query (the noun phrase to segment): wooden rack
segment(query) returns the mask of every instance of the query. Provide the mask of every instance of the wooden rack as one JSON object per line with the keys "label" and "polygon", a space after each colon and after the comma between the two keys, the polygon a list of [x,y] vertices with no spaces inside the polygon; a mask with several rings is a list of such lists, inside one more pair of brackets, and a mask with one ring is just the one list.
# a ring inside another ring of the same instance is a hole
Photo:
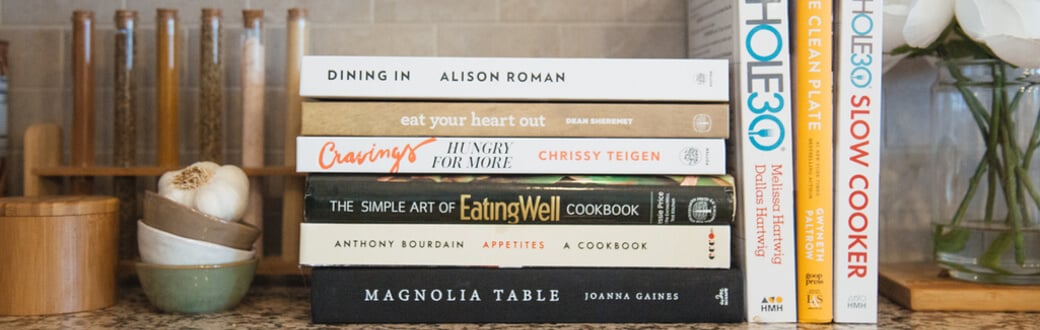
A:
{"label": "wooden rack", "polygon": [[[174,168],[149,166],[135,167],[81,167],[61,165],[62,147],[61,128],[54,124],[37,124],[29,127],[26,131],[24,141],[23,191],[26,196],[54,195],[61,193],[61,179],[68,177],[158,177]],[[288,212],[289,209],[302,210],[303,200],[285,199],[283,206],[281,247],[282,255],[274,256],[262,256],[257,269],[257,275],[289,275],[305,273],[307,271],[298,265],[299,258],[298,253],[299,240],[298,231],[299,224],[302,219],[296,212]],[[277,167],[243,168],[248,176],[275,176],[292,177],[303,176],[290,166]],[[120,274],[128,274],[133,272],[133,260],[120,260]],[[286,196],[294,196],[298,194],[290,194],[289,189],[298,189],[299,185],[286,184]]]}

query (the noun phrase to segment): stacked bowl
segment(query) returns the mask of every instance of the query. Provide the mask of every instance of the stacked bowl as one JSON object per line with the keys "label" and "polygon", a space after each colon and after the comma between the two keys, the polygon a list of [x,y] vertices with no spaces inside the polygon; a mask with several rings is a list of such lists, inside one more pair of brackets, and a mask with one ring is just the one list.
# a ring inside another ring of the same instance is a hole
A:
{"label": "stacked bowl", "polygon": [[226,221],[181,204],[148,190],[145,194],[143,218],[137,222],[138,247],[141,259],[136,268],[143,290],[150,301],[161,310],[168,312],[191,313],[209,313],[228,309],[236,305],[246,293],[254,275],[258,259],[252,246],[261,233],[258,228],[239,221]]}

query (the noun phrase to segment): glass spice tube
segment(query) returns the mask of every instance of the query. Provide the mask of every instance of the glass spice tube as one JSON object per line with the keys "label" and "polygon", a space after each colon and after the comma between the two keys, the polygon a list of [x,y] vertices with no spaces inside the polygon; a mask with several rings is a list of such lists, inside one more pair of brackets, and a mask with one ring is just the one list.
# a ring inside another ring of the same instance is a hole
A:
{"label": "glass spice tube", "polygon": [[72,165],[85,167],[94,165],[94,144],[95,120],[94,97],[94,68],[93,49],[94,15],[93,11],[83,10],[75,10],[72,18],[73,26],[73,117],[71,137],[72,144],[71,155]]}
{"label": "glass spice tube", "polygon": [[179,121],[179,62],[177,58],[180,43],[178,34],[179,30],[177,11],[173,9],[157,9],[156,29],[157,55],[157,108],[156,122],[157,142],[157,165],[164,167],[179,167],[179,143],[178,139]]}
{"label": "glass spice tube", "polygon": [[7,157],[9,153],[8,146],[8,105],[7,101],[8,89],[8,42],[4,40],[0,40],[0,196],[6,196],[7,170]]}
{"label": "glass spice tube", "polygon": [[135,23],[137,18],[137,11],[123,10],[117,10],[115,16],[116,29],[115,33],[114,96],[114,120],[113,124],[114,140],[113,165],[126,167],[134,165],[136,157],[135,147],[137,139],[136,134],[136,114],[134,96],[136,92],[134,60],[136,47]]}
{"label": "glass spice tube", "polygon": [[[94,35],[94,12],[87,10],[75,10],[72,17],[73,27],[73,57],[72,61],[73,89],[73,114],[71,134],[71,166],[88,167],[94,165],[95,127],[94,90],[95,92],[94,75],[95,71],[93,41]],[[87,177],[72,177],[71,182],[71,189],[73,194],[88,194],[92,192],[92,180]]]}
{"label": "glass spice tube", "polygon": [[224,69],[222,23],[222,13],[220,9],[210,8],[203,8],[202,12],[200,67],[200,91],[198,124],[199,148],[199,160],[223,163],[224,100]]}
{"label": "glass spice tube", "polygon": [[[301,129],[301,115],[302,99],[299,93],[301,59],[307,52],[309,40],[309,25],[307,21],[307,10],[302,8],[292,8],[288,10],[287,25],[285,82],[286,104],[286,126],[284,136],[284,142],[283,164],[290,167],[295,166],[296,156],[296,145],[295,140]],[[284,178],[284,189],[282,209],[282,257],[288,260],[298,260],[299,248],[298,240],[299,234],[299,224],[304,215],[303,208],[303,199],[304,181],[303,177],[289,176]]]}
{"label": "glass spice tube", "polygon": [[[136,33],[137,12],[129,10],[117,10],[115,14],[115,46],[113,112],[113,166],[130,167],[136,164],[136,146],[137,140],[135,99],[136,91],[135,77]],[[127,176],[113,177],[113,195],[119,199],[119,254],[124,259],[131,259],[137,255],[136,230],[137,209],[136,178]]]}
{"label": "glass spice tube", "polygon": [[[264,166],[264,104],[265,70],[264,46],[262,40],[262,28],[263,10],[243,10],[243,17],[244,27],[241,52],[241,73],[243,117],[242,126],[242,166],[255,168]],[[263,225],[262,204],[262,188],[260,178],[251,176],[250,184],[249,202],[243,221],[262,229]],[[258,239],[254,246],[257,254],[262,255],[262,239]]]}
{"label": "glass spice tube", "polygon": [[287,24],[286,61],[286,114],[285,149],[284,159],[287,166],[295,166],[295,139],[301,130],[300,116],[302,101],[299,93],[300,79],[300,70],[302,59],[308,47],[308,37],[307,10],[302,8],[290,8],[288,12]]}

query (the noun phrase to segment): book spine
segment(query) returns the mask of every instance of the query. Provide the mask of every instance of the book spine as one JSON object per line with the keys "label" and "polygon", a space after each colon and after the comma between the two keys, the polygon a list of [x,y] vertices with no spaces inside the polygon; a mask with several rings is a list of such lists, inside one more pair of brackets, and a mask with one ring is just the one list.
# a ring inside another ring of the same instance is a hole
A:
{"label": "book spine", "polygon": [[329,172],[350,173],[450,173],[483,174],[664,174],[687,175],[725,175],[725,148],[723,139],[697,139],[549,138],[413,137],[312,137],[302,136],[297,138],[297,171],[311,173]]}
{"label": "book spine", "polygon": [[797,253],[798,321],[804,323],[830,323],[833,319],[833,115],[833,80],[832,69],[833,7],[830,1],[791,1],[795,33],[792,43],[792,71],[794,108],[795,166],[795,213],[797,221],[796,248]]}
{"label": "book spine", "polygon": [[311,266],[375,265],[380,266],[491,266],[514,267],[661,267],[688,268],[728,268],[730,264],[730,225],[678,226],[638,225],[577,225],[523,226],[495,224],[466,226],[445,224],[302,223],[301,227],[300,246],[300,264]]}
{"label": "book spine", "polygon": [[877,1],[857,0],[842,0],[839,5],[836,18],[838,22],[838,50],[836,78],[837,97],[836,101],[835,220],[835,246],[834,321],[844,323],[876,323],[878,311],[878,271],[879,195],[882,94],[882,3]]}
{"label": "book spine", "polygon": [[461,183],[424,181],[414,182],[384,182],[372,180],[357,180],[337,174],[313,174],[308,176],[305,197],[305,221],[331,223],[391,223],[466,224],[531,224],[554,225],[568,224],[699,225],[731,225],[734,214],[733,186],[622,185],[503,183]]}
{"label": "book spine", "polygon": [[731,172],[736,180],[738,214],[735,226],[736,254],[745,271],[747,319],[751,322],[795,322],[797,318],[795,251],[795,229],[791,129],[792,114],[789,37],[789,1],[729,0],[690,0],[687,5],[689,16],[691,53],[731,59],[732,94],[731,133],[727,149],[731,156]]}
{"label": "book spine", "polygon": [[305,97],[326,98],[432,99],[535,100],[663,101],[729,102],[727,61],[704,59],[628,59],[578,58],[430,57],[330,56],[305,56],[302,63],[300,94]]}
{"label": "book spine", "polygon": [[[399,102],[327,101],[323,102],[307,102],[303,103],[301,135],[314,136],[480,136],[551,137],[664,137],[687,138],[728,138],[729,105],[724,103],[552,103],[532,102],[528,103],[472,102]],[[483,124],[492,121],[503,124],[491,126]]]}
{"label": "book spine", "polygon": [[648,323],[739,322],[743,320],[742,275],[739,269],[632,269],[570,268],[506,269],[472,268],[383,268],[317,267],[312,269],[311,314],[313,323],[608,323]]}

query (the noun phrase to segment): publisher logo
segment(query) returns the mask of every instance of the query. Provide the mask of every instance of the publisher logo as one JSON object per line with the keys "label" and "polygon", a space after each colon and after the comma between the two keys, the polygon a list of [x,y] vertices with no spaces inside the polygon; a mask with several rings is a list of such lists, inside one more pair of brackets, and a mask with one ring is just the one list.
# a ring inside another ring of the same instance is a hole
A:
{"label": "publisher logo", "polygon": [[716,241],[715,239],[716,237],[713,230],[710,230],[708,236],[708,259],[710,260],[714,260],[716,255],[715,253],[716,251]]}
{"label": "publisher logo", "polygon": [[729,304],[729,297],[728,288],[720,288],[718,294],[715,295],[715,299],[718,301],[720,306],[728,306]]}
{"label": "publisher logo", "polygon": [[680,158],[683,164],[693,166],[701,164],[704,156],[703,151],[698,148],[692,147],[686,147],[682,152]]}
{"label": "publisher logo", "polygon": [[823,295],[817,290],[812,290],[806,297],[806,302],[809,309],[817,310],[822,309],[823,305]]}
{"label": "publisher logo", "polygon": [[715,218],[717,206],[715,200],[707,197],[696,197],[689,202],[688,209],[688,220],[692,223],[707,223],[712,222]]}
{"label": "publisher logo", "polygon": [[711,72],[706,73],[702,72],[698,73],[694,76],[694,83],[699,86],[711,86],[712,80],[712,76]]}
{"label": "publisher logo", "polygon": [[698,114],[693,117],[692,124],[694,131],[700,133],[708,132],[712,126],[712,121],[711,116],[704,114]]}
{"label": "publisher logo", "polygon": [[863,295],[856,295],[850,296],[847,300],[846,307],[851,310],[867,310],[869,306],[870,302],[868,297]]}
{"label": "publisher logo", "polygon": [[783,298],[780,296],[772,296],[770,297],[764,297],[760,302],[760,312],[783,312]]}

